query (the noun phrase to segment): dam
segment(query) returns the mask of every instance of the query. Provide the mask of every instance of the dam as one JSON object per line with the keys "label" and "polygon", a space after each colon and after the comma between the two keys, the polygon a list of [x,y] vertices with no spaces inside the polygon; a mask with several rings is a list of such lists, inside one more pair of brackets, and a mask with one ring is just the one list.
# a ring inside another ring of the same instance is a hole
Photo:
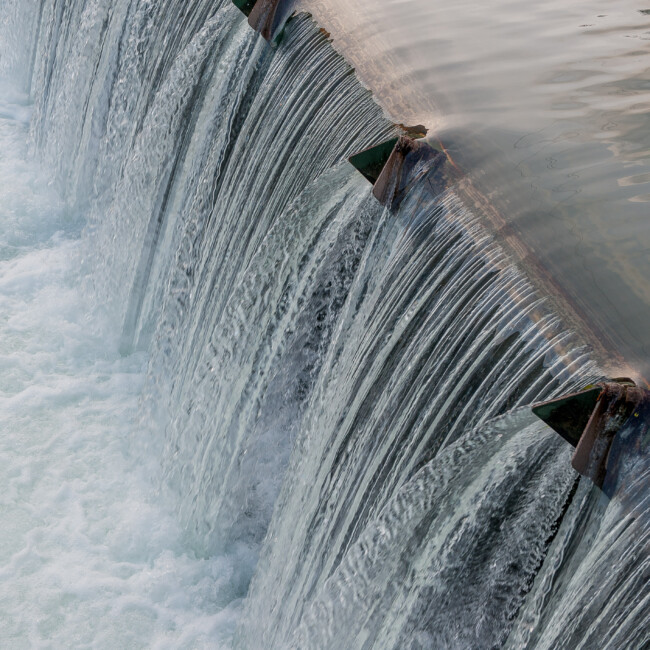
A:
{"label": "dam", "polygon": [[[440,150],[439,165],[414,179],[393,206],[377,202],[372,186],[347,160],[355,154],[404,134],[404,126],[388,115],[319,23],[301,7],[282,24],[282,36],[272,48],[231,0],[7,0],[0,8],[0,209],[5,226],[0,243],[1,437],[3,530],[0,542],[0,647],[185,648],[648,648],[648,454],[635,440],[608,496],[572,469],[570,446],[532,413],[530,405],[578,391],[610,377],[605,357],[568,298],[557,299],[512,242],[495,231],[482,194],[458,171],[455,154]],[[645,412],[633,435],[647,431]]]}

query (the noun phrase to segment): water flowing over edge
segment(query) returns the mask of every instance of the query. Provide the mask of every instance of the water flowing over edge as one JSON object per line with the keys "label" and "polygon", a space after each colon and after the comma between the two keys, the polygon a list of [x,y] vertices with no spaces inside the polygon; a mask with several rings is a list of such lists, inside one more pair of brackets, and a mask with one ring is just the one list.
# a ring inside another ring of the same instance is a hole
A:
{"label": "water flowing over edge", "polygon": [[[87,215],[81,242],[84,289],[121,329],[119,344],[124,356],[150,351],[138,422],[153,433],[146,454],[163,462],[161,496],[176,506],[188,546],[197,557],[239,557],[241,573],[224,593],[244,597],[258,553],[260,557],[236,643],[246,647],[489,647],[508,642],[546,648],[570,638],[574,647],[589,647],[592,638],[643,644],[644,589],[624,612],[613,602],[595,627],[601,590],[622,594],[640,581],[647,555],[647,525],[624,526],[632,515],[604,505],[582,484],[574,497],[566,449],[513,408],[588,383],[599,374],[574,336],[565,330],[450,187],[441,188],[430,178],[413,190],[396,215],[380,209],[344,160],[346,155],[394,132],[370,97],[306,16],[292,20],[281,48],[272,52],[249,31],[230,2],[86,2],[9,4],[4,14],[36,41],[22,40],[2,59],[3,73],[31,68],[28,84],[36,99],[31,131],[35,150],[51,166],[70,205]],[[598,548],[615,528],[628,564],[597,588],[578,576],[596,561],[575,531],[587,529]],[[569,602],[574,616],[558,623]]]}

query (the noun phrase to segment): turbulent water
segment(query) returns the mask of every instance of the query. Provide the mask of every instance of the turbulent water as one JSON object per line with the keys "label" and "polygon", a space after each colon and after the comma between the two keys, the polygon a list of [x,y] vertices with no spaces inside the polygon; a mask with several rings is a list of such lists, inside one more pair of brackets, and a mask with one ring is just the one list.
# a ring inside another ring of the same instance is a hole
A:
{"label": "turbulent water", "polygon": [[531,417],[527,403],[590,383],[599,373],[577,336],[567,331],[454,191],[430,175],[413,188],[396,213],[377,205],[365,181],[345,162],[346,156],[395,131],[308,15],[292,19],[277,50],[257,38],[230,1],[70,0],[14,1],[0,6],[0,183],[3,230],[0,242],[2,481],[0,551],[0,637],[2,647],[476,648],[481,647],[593,647],[641,647],[649,641],[643,622],[647,611],[648,532],[642,487],[608,501],[574,478],[568,446]]}

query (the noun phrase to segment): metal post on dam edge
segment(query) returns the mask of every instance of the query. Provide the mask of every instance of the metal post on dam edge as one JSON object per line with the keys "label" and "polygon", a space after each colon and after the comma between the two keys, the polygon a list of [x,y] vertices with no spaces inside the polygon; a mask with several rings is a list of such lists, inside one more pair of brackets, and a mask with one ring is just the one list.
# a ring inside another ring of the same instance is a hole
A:
{"label": "metal post on dam edge", "polygon": [[248,22],[251,27],[260,34],[272,45],[277,45],[282,38],[285,24],[293,12],[295,0],[232,0],[235,5],[248,17]]}
{"label": "metal post on dam edge", "polygon": [[590,386],[582,391],[533,405],[533,413],[547,424],[575,448],[571,464],[577,472],[587,477],[607,495],[611,497],[621,484],[620,466],[634,456],[646,456],[650,450],[650,391],[640,388],[629,378],[620,378]]}
{"label": "metal post on dam edge", "polygon": [[[442,190],[447,183],[446,154],[427,143],[408,135],[402,135],[373,146],[350,157],[349,161],[373,186],[373,194],[380,203],[392,210],[396,210],[413,186],[425,177]],[[412,127],[421,131],[419,137],[423,137],[426,132],[425,127]]]}

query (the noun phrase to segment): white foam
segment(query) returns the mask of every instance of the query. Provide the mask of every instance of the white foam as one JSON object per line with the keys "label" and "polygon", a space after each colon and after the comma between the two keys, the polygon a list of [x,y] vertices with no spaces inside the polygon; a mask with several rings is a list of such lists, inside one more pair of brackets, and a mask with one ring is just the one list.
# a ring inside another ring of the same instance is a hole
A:
{"label": "white foam", "polygon": [[79,236],[81,221],[67,210],[35,165],[26,159],[27,122],[30,110],[23,97],[4,93],[0,108],[0,316],[0,572],[0,647],[5,648],[196,648],[228,645],[239,613],[242,567],[253,567],[255,556],[245,547],[233,550],[230,556],[198,558],[193,555],[173,512],[156,491],[157,458],[147,455],[152,433],[138,430],[134,423],[146,360],[142,353],[121,358],[117,350],[119,329],[81,291],[80,263],[83,243]]}

